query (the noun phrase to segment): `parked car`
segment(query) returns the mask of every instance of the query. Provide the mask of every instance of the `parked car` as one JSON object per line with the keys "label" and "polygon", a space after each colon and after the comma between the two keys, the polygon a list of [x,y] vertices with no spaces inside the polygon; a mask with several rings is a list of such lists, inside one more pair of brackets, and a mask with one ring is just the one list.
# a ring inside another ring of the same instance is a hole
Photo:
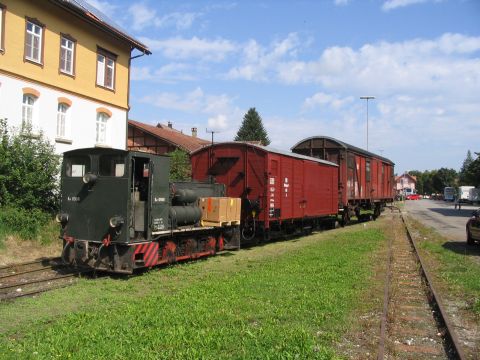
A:
{"label": "parked car", "polygon": [[421,198],[422,197],[418,194],[410,194],[406,196],[406,200],[420,200]]}
{"label": "parked car", "polygon": [[480,208],[479,210],[475,210],[472,214],[471,218],[468,221],[466,225],[467,240],[467,244],[469,245],[473,245],[476,241],[480,243]]}

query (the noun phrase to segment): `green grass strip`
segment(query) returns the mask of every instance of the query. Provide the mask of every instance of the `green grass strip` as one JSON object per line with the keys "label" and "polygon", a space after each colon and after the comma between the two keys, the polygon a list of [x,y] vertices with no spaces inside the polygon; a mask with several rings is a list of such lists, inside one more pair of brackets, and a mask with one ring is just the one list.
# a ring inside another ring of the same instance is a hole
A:
{"label": "green grass strip", "polygon": [[[26,299],[23,303],[6,305],[0,312],[24,310],[33,317],[33,321],[21,320],[16,326],[0,336],[0,358],[125,359],[335,359],[334,343],[349,327],[349,319],[362,302],[362,296],[372,274],[374,252],[379,249],[384,239],[383,233],[374,227],[365,229],[343,230],[315,235],[300,240],[278,243],[241,251],[230,256],[220,256],[208,260],[174,266],[127,279],[102,279],[98,281],[84,281],[73,287],[46,294],[38,299]],[[59,306],[68,298],[69,302],[86,301],[68,313],[60,312],[57,318],[43,314],[35,318],[34,311],[41,313],[49,306]]]}

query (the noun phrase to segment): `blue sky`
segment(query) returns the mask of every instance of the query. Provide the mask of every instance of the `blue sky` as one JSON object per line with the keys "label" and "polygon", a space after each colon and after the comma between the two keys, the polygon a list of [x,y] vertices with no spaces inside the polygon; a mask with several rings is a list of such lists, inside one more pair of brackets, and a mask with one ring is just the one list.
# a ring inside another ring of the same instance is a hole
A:
{"label": "blue sky", "polygon": [[274,148],[287,150],[301,139],[315,135],[334,137],[366,149],[366,103],[358,97],[368,95],[377,97],[369,105],[369,150],[387,157],[396,163],[396,172],[437,169],[441,167],[460,168],[468,150],[480,152],[480,0],[390,0],[246,1],[141,1],[87,0],[108,15],[132,35],[149,46],[154,54],[133,60],[131,82],[130,119],[152,124],[172,122],[175,128],[189,134],[192,127],[197,127],[201,138],[211,139],[206,129],[218,131],[214,141],[227,141],[233,139],[247,110],[254,106],[261,116]]}

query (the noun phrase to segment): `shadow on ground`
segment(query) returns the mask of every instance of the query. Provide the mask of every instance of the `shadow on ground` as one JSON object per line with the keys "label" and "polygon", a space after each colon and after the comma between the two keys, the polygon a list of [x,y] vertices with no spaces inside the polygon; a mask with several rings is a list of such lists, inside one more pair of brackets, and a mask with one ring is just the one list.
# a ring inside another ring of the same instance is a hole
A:
{"label": "shadow on ground", "polygon": [[442,245],[442,247],[448,250],[452,251],[456,253],[465,255],[470,256],[480,256],[480,245],[477,244],[472,246],[473,245],[468,245],[467,246],[466,241],[462,242],[458,241],[448,241]]}
{"label": "shadow on ground", "polygon": [[471,216],[474,209],[470,208],[463,209],[455,209],[452,205],[452,208],[430,208],[428,209],[432,211],[440,214],[444,216],[448,216],[463,217],[467,218]]}

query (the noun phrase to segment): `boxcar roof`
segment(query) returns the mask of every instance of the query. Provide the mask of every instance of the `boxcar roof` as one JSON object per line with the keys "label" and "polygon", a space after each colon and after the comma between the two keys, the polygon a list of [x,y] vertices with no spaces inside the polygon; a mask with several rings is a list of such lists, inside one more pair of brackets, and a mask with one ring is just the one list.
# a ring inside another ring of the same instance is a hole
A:
{"label": "boxcar roof", "polygon": [[237,141],[229,142],[216,143],[212,145],[207,145],[193,152],[192,151],[192,155],[200,152],[212,147],[227,145],[243,145],[260,150],[266,152],[278,154],[290,157],[299,159],[312,161],[332,166],[338,167],[338,165],[332,162],[320,159],[291,152],[280,150],[267,146],[260,145],[249,142]]}
{"label": "boxcar roof", "polygon": [[295,149],[296,147],[305,142],[310,140],[317,139],[325,139],[338,144],[345,149],[348,150],[365,155],[370,157],[377,158],[383,161],[391,164],[394,165],[393,161],[387,158],[381,156],[360,148],[352,145],[331,137],[323,136],[311,136],[313,137],[306,138],[298,142],[293,146],[292,145],[291,150]]}

